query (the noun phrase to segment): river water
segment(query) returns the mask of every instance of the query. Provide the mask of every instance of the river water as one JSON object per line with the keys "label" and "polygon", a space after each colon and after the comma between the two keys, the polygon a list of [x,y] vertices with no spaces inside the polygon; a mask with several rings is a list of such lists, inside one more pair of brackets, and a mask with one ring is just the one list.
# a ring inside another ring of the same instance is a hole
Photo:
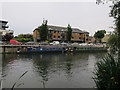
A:
{"label": "river water", "polygon": [[[61,54],[62,53],[46,54],[5,54],[1,54],[2,56],[2,63],[3,81],[3,88],[11,88],[16,81],[17,83],[15,86],[15,88],[94,88],[95,86],[95,84],[93,80],[92,80],[94,68],[95,63],[103,57],[107,53],[100,52],[98,53],[77,53],[71,54],[73,53],[65,54],[67,53]],[[28,71],[23,77],[18,80],[18,79],[25,71]]]}

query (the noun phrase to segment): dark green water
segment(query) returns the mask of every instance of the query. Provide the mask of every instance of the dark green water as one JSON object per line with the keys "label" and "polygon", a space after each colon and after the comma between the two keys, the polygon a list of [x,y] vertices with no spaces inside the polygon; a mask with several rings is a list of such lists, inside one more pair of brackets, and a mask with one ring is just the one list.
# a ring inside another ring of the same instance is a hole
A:
{"label": "dark green water", "polygon": [[91,78],[93,77],[94,66],[96,62],[97,61],[103,57],[106,53],[100,52],[102,53],[85,53],[67,54],[28,54],[24,55],[14,54],[2,54],[2,61],[3,81],[3,88],[10,88],[17,80],[25,71],[28,71],[18,82],[15,87],[20,88],[61,88],[91,88],[95,87],[95,83],[94,82]]}

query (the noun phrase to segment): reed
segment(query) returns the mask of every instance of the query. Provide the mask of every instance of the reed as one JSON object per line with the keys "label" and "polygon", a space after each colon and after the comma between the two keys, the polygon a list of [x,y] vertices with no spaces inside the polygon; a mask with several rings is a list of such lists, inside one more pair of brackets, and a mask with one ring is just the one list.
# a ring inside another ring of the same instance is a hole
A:
{"label": "reed", "polygon": [[93,78],[96,84],[96,86],[99,90],[100,89],[108,90],[112,88],[115,89],[113,88],[118,89],[120,90],[120,65],[119,60],[114,57],[114,56],[110,54],[106,54],[108,55],[106,56],[101,60],[96,63],[95,70],[93,73],[94,73],[94,77]]}
{"label": "reed", "polygon": [[18,81],[29,71],[25,71],[18,79],[13,85],[11,89],[12,90],[13,90]]}

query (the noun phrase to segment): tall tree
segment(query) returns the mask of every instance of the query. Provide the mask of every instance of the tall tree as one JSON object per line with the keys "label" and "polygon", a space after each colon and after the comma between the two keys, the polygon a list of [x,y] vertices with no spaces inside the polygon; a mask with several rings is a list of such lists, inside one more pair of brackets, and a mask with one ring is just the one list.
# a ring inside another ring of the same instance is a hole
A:
{"label": "tall tree", "polygon": [[118,39],[117,35],[118,34],[114,33],[109,37],[108,42],[109,46],[110,44],[110,51],[115,54],[118,49],[118,45],[117,47],[118,43],[117,45]]}
{"label": "tall tree", "polygon": [[[117,51],[117,53],[115,54],[112,52],[110,53],[113,55],[108,54],[107,57],[103,58],[103,60],[100,60],[99,63],[98,61],[96,65],[97,65],[96,69],[95,74],[96,77],[94,78],[96,85],[99,88],[97,89],[104,90],[102,89],[108,90],[112,88],[112,89],[119,90],[120,88],[120,78],[119,80],[120,72],[120,1],[118,0],[96,0],[99,1],[98,3],[102,1],[111,1],[113,2],[113,6],[110,7],[112,7],[111,10],[110,16],[114,18],[115,20],[115,33],[112,34],[109,40],[109,42],[112,48],[113,47],[116,53]],[[118,55],[118,57],[116,57],[116,54]]]}
{"label": "tall tree", "polygon": [[39,29],[38,30],[40,34],[40,40],[43,41],[47,40],[48,34],[48,33],[47,20],[43,20],[43,22],[41,26],[37,28]]}
{"label": "tall tree", "polygon": [[120,1],[117,2],[112,6],[111,15],[113,18],[114,16],[115,22],[116,29],[115,29],[117,33],[117,36],[118,40],[117,38],[118,41],[116,46],[118,47],[118,58],[120,61]]}
{"label": "tall tree", "polygon": [[99,31],[95,32],[94,36],[96,40],[102,41],[101,40],[104,36],[106,32],[105,30],[97,30]]}
{"label": "tall tree", "polygon": [[70,25],[68,23],[67,32],[67,41],[70,42],[71,41],[72,33],[72,29]]}
{"label": "tall tree", "polygon": [[[116,32],[116,38],[117,38],[116,47],[118,48],[116,49],[118,51],[118,58],[120,60],[120,1],[119,0],[96,0],[98,4],[102,2],[104,3],[105,2],[111,1],[114,4],[111,6],[111,12],[110,12],[110,16],[114,18],[114,22],[115,22],[115,32]],[[112,41],[112,40],[111,41]],[[112,42],[111,42],[112,43]]]}

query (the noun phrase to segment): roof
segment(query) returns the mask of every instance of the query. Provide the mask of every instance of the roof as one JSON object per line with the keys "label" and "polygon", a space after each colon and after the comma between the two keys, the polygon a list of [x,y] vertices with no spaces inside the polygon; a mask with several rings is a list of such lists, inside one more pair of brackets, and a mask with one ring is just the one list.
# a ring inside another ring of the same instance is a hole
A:
{"label": "roof", "polygon": [[83,32],[86,33],[90,33],[84,30]]}
{"label": "roof", "polygon": [[[67,31],[67,27],[58,26],[48,25],[48,30],[61,31]],[[76,33],[81,33],[86,32],[84,33],[88,33],[90,32],[79,30],[81,29],[76,28],[72,28],[72,32],[74,33],[78,32]],[[36,28],[33,32],[38,29]]]}
{"label": "roof", "polygon": [[0,22],[4,23],[8,23],[8,21],[4,20],[0,20]]}
{"label": "roof", "polygon": [[106,35],[101,39],[103,43],[104,42],[108,42],[108,40],[110,36],[111,35],[106,34],[108,35]]}
{"label": "roof", "polygon": [[[62,31],[67,31],[67,27],[56,26],[48,25],[48,30],[49,30]],[[77,28],[72,28],[72,32],[77,32],[82,33],[82,30],[81,30]]]}

